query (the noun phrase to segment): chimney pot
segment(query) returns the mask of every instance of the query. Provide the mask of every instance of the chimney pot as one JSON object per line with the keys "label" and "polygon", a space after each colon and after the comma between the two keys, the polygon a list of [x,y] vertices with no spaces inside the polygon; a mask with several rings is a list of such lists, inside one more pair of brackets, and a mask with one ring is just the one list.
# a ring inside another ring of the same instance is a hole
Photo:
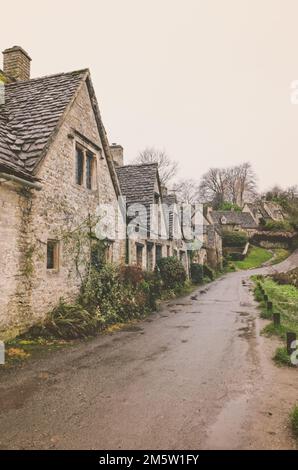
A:
{"label": "chimney pot", "polygon": [[27,53],[19,46],[14,46],[10,48],[3,51],[3,71],[5,76],[12,80],[17,81],[24,81],[30,79],[30,65],[31,59]]}
{"label": "chimney pot", "polygon": [[110,147],[110,149],[115,166],[122,166],[124,165],[123,148],[122,146],[115,143],[113,143]]}

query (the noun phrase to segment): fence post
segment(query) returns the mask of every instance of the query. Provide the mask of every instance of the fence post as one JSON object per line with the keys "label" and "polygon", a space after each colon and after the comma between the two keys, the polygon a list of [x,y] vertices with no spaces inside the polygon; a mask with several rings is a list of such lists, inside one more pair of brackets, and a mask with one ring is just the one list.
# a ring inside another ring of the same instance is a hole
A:
{"label": "fence post", "polygon": [[4,365],[5,363],[5,345],[3,341],[0,341],[0,365]]}
{"label": "fence post", "polygon": [[280,313],[273,313],[273,317],[274,327],[279,327],[280,325]]}
{"label": "fence post", "polygon": [[273,308],[273,303],[271,301],[267,301],[267,308],[268,312],[272,312]]}
{"label": "fence post", "polygon": [[[296,333],[292,332],[288,332],[286,333],[287,343],[287,352],[290,356],[295,349],[295,345],[293,349],[292,344],[294,342],[296,342]],[[296,343],[295,344],[296,346]]]}

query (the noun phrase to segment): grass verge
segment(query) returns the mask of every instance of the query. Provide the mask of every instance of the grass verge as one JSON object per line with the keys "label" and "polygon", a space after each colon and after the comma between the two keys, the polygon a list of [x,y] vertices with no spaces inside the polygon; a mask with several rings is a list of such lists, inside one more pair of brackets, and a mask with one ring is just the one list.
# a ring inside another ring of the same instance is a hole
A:
{"label": "grass verge", "polygon": [[298,405],[296,405],[292,411],[291,416],[290,414],[291,424],[292,430],[296,438],[297,437],[298,439]]}
{"label": "grass verge", "polygon": [[272,258],[272,253],[265,249],[260,247],[252,246],[249,250],[248,254],[244,260],[240,261],[234,261],[234,265],[235,265],[237,269],[244,270],[256,268],[260,267],[264,263],[268,261]]}
{"label": "grass verge", "polygon": [[[261,317],[265,319],[272,320],[272,313],[268,312],[266,304],[264,300],[263,293],[264,291],[268,296],[269,300],[273,303],[273,311],[280,314],[281,322],[279,326],[275,326],[273,322],[270,323],[262,330],[262,334],[269,336],[275,335],[286,341],[286,332],[295,332],[298,336],[298,290],[295,286],[287,284],[279,284],[269,277],[258,276],[254,276],[251,278],[255,281],[256,285],[254,292],[255,298],[259,303]],[[276,364],[295,367],[290,358],[285,347],[278,347],[273,358]]]}

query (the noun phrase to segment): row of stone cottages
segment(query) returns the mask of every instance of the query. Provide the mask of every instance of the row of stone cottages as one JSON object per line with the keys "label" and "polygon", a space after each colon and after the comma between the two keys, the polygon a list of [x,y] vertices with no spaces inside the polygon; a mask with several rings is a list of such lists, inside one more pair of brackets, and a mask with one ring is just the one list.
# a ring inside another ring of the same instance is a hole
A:
{"label": "row of stone cottages", "polygon": [[[70,300],[77,296],[88,262],[99,247],[93,233],[99,203],[117,206],[118,198],[125,196],[127,204],[141,203],[145,205],[175,202],[175,197],[162,192],[156,164],[123,166],[123,148],[118,145],[110,145],[103,124],[88,69],[38,78],[30,79],[30,57],[22,48],[15,46],[4,51],[3,69],[0,73],[2,96],[0,106],[0,246],[1,257],[0,290],[0,331],[18,330],[44,316],[62,298]],[[185,241],[182,237],[176,241],[171,233],[161,238],[158,230],[153,240],[146,235],[130,241],[117,235],[117,226],[115,236],[105,240],[106,256],[111,262],[137,264],[152,271],[159,257],[178,255],[188,270],[189,258]],[[204,244],[195,253],[196,262],[208,262],[214,267],[221,262],[221,239],[214,227],[204,219]]]}

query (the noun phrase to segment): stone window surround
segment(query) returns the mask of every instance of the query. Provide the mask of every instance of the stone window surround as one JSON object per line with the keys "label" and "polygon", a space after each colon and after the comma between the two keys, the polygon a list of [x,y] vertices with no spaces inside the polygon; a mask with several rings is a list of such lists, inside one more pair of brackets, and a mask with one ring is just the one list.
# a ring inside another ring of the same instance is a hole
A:
{"label": "stone window surround", "polygon": [[136,242],[136,262],[137,266],[141,267],[142,269],[143,265],[144,247],[144,244]]}
{"label": "stone window surround", "polygon": [[[98,160],[101,159],[101,153],[97,150],[91,145],[86,143],[86,141],[81,138],[76,137],[74,140],[74,183],[76,188],[80,188],[87,191],[94,192],[98,190],[98,177],[97,179]],[[82,185],[78,184],[76,180],[76,153],[77,147],[81,149],[83,153],[83,180]],[[87,188],[87,154],[92,155],[94,160],[91,181],[91,188]]]}
{"label": "stone window surround", "polygon": [[[59,272],[60,266],[60,256],[61,252],[60,241],[56,239],[52,238],[48,238],[46,244],[47,248],[46,263],[46,269],[47,273],[55,273]],[[48,265],[48,246],[50,243],[54,245],[53,248],[53,268],[49,268]]]}

